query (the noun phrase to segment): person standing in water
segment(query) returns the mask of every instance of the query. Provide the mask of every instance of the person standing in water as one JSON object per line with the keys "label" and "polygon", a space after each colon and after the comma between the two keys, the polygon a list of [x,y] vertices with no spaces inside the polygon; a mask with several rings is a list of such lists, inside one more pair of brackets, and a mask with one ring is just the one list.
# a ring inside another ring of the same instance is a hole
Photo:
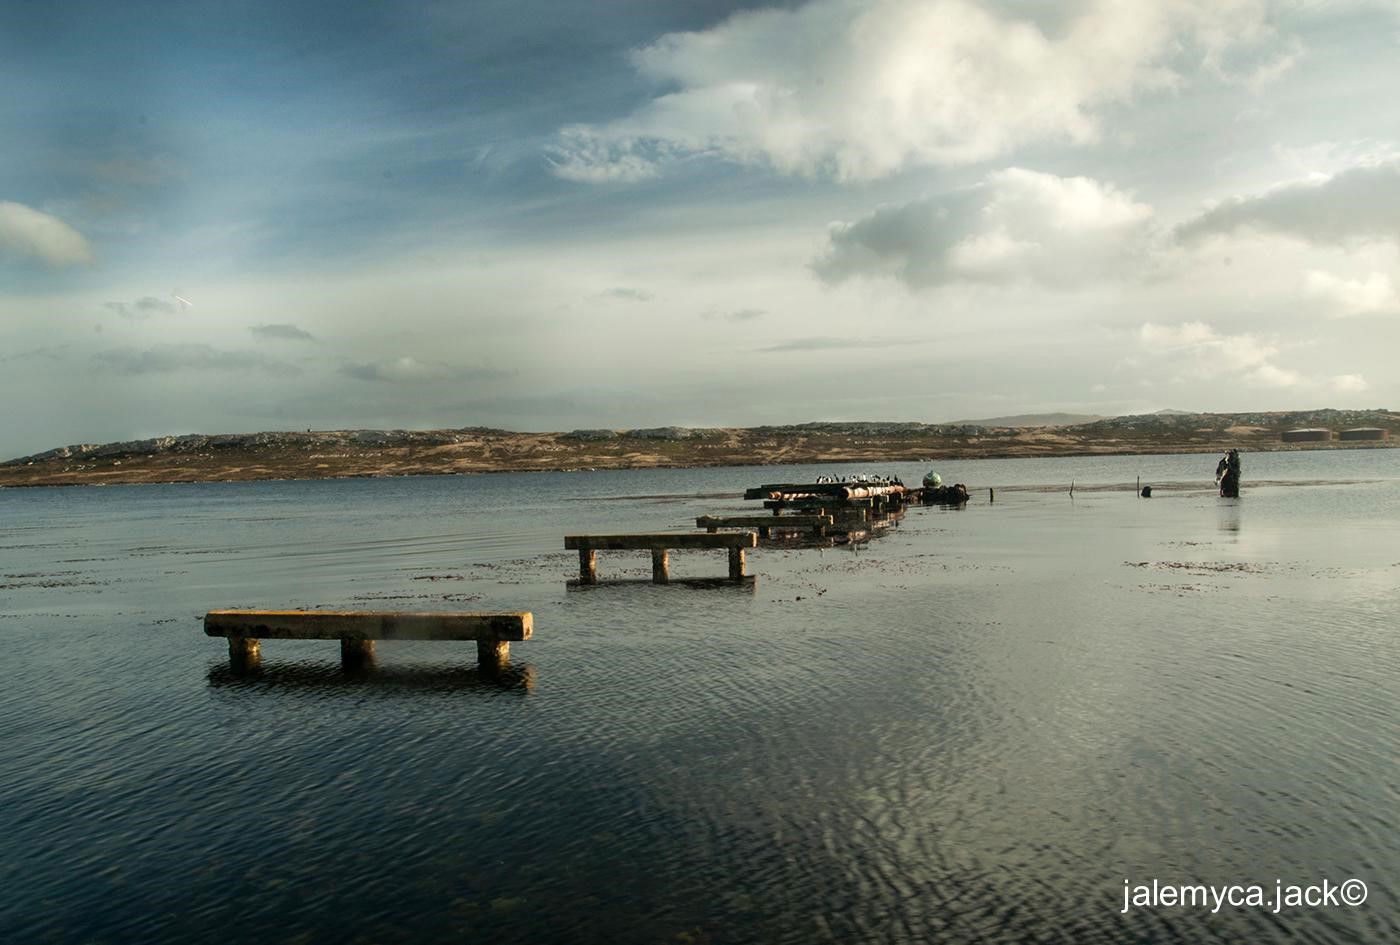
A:
{"label": "person standing in water", "polygon": [[1216,480],[1219,484],[1220,496],[1235,498],[1239,496],[1239,487],[1241,472],[1241,463],[1238,449],[1230,449],[1219,461],[1216,471]]}

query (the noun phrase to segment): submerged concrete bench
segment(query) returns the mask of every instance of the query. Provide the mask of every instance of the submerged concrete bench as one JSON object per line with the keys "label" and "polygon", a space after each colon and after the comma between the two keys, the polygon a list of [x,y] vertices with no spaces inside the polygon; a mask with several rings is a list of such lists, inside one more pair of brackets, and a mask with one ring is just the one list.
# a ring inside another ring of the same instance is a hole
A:
{"label": "submerged concrete bench", "polygon": [[596,552],[602,550],[648,550],[652,552],[653,582],[659,584],[671,583],[669,572],[669,550],[674,549],[723,549],[728,551],[729,571],[728,580],[737,583],[753,580],[745,574],[745,549],[755,547],[758,538],[752,531],[725,534],[667,533],[609,535],[574,535],[565,537],[565,550],[578,550],[580,563],[579,584],[590,585],[598,583],[597,574]]}
{"label": "submerged concrete bench", "polygon": [[756,529],[760,538],[767,539],[773,530],[798,530],[809,531],[813,536],[818,537],[824,534],[826,528],[833,524],[833,517],[828,514],[811,515],[765,516],[701,516],[696,519],[696,526],[713,533],[722,528],[741,528]]}
{"label": "submerged concrete bench", "polygon": [[343,667],[357,669],[373,662],[375,640],[402,640],[477,641],[478,661],[484,668],[499,668],[509,659],[509,642],[530,639],[534,630],[532,612],[460,613],[325,611],[219,610],[206,613],[204,627],[206,635],[227,637],[231,666],[236,670],[254,669],[261,663],[260,639],[301,639],[340,640]]}

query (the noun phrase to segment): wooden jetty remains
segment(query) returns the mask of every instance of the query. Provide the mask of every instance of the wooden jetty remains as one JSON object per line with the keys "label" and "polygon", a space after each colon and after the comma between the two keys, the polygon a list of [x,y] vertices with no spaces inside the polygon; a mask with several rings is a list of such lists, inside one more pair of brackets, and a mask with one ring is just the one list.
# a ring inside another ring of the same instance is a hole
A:
{"label": "wooden jetty remains", "polygon": [[236,672],[257,669],[261,664],[260,640],[269,639],[340,640],[342,665],[346,669],[364,668],[374,663],[376,640],[400,640],[477,641],[478,662],[483,669],[500,669],[509,659],[509,642],[531,639],[533,632],[532,612],[447,613],[278,610],[219,610],[207,612],[203,622],[206,635],[227,637],[231,666]]}
{"label": "wooden jetty remains", "polygon": [[652,582],[657,584],[680,583],[715,583],[715,579],[672,581],[669,572],[669,550],[722,549],[728,552],[729,573],[726,581],[734,583],[752,583],[754,578],[745,574],[745,549],[756,547],[757,537],[753,531],[734,533],[664,533],[601,535],[565,535],[565,549],[579,551],[580,575],[577,584],[594,585],[598,583],[596,553],[603,550],[650,550],[652,557]]}
{"label": "wooden jetty remains", "polygon": [[813,537],[822,537],[834,521],[833,516],[829,514],[778,516],[701,516],[696,518],[696,527],[705,528],[710,534],[722,529],[756,529],[759,539],[769,539],[773,531],[795,531],[807,533]]}

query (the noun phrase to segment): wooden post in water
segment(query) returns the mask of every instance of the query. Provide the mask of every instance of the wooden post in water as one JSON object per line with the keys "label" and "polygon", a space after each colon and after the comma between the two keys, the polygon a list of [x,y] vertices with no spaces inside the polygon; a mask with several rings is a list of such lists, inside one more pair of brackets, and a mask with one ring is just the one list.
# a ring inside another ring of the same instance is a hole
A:
{"label": "wooden post in water", "polygon": [[359,639],[342,637],[340,641],[342,669],[346,671],[352,671],[369,669],[373,667],[375,662],[375,641],[368,639]]}
{"label": "wooden post in water", "polygon": [[729,579],[736,581],[741,581],[745,575],[745,556],[744,549],[739,547],[729,549],[728,553],[729,573]]}
{"label": "wooden post in water", "polygon": [[651,553],[652,559],[652,578],[654,584],[669,584],[669,551],[665,549],[653,549]]}
{"label": "wooden post in water", "polygon": [[504,668],[509,662],[509,641],[480,639],[477,641],[478,661],[478,668],[484,672],[495,672]]}
{"label": "wooden post in water", "polygon": [[257,638],[229,636],[228,641],[230,667],[235,673],[254,672],[261,668],[260,642]]}
{"label": "wooden post in water", "polygon": [[994,504],[995,497],[994,492],[994,488],[989,488],[989,504]]}
{"label": "wooden post in water", "polygon": [[596,551],[592,549],[579,549],[580,571],[580,584],[597,584],[597,564]]}

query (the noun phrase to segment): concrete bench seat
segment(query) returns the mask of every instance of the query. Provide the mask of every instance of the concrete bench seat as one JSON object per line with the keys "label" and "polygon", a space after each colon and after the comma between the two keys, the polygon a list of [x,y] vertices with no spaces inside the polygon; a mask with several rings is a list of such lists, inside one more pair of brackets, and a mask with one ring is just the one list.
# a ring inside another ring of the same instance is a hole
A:
{"label": "concrete bench seat", "polygon": [[579,584],[590,585],[598,583],[596,552],[602,550],[648,550],[652,552],[653,583],[666,584],[671,582],[669,571],[669,551],[673,549],[722,549],[728,552],[729,569],[728,580],[737,583],[753,580],[745,574],[745,549],[755,547],[758,537],[752,532],[733,533],[657,533],[610,535],[573,535],[565,537],[565,550],[578,550],[580,563]]}
{"label": "concrete bench seat", "polygon": [[509,642],[531,639],[533,632],[532,612],[446,613],[279,610],[219,610],[207,612],[203,622],[206,635],[227,637],[231,666],[237,670],[255,669],[261,662],[260,641],[266,639],[297,639],[340,640],[343,667],[359,668],[373,663],[375,640],[477,641],[478,663],[485,668],[500,668],[509,658]]}

